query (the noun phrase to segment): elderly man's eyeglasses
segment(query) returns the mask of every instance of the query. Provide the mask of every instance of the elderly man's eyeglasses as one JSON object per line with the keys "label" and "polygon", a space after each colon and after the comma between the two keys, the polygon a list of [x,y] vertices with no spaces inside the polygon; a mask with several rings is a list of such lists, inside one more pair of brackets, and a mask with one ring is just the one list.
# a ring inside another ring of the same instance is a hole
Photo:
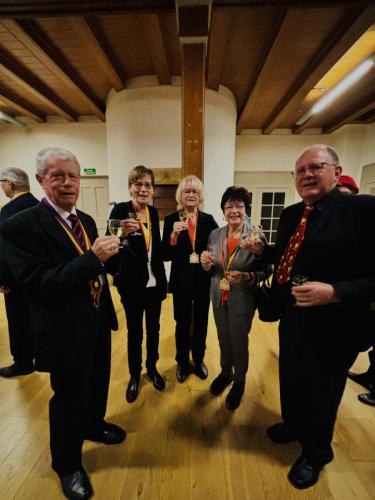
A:
{"label": "elderly man's eyeglasses", "polygon": [[246,207],[245,206],[244,204],[235,204],[237,205],[232,205],[224,206],[224,210],[229,211],[236,210],[242,210]]}
{"label": "elderly man's eyeglasses", "polygon": [[318,162],[316,163],[312,163],[308,165],[304,166],[302,166],[291,172],[292,176],[295,177],[305,175],[308,169],[313,175],[322,171],[326,165],[332,166],[336,166],[337,165],[326,162]]}
{"label": "elderly man's eyeglasses", "polygon": [[137,181],[139,182],[134,182],[133,185],[137,190],[142,190],[140,189],[145,188],[147,190],[151,190],[152,188],[152,184],[148,182],[141,182]]}

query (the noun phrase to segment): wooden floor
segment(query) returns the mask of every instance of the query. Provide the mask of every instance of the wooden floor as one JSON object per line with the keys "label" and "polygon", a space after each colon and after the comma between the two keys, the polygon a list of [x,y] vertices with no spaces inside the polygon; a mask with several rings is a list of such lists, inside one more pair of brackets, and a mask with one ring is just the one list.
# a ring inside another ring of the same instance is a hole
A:
{"label": "wooden floor", "polygon": [[[113,292],[121,327],[119,333],[113,334],[112,374],[107,415],[109,420],[125,427],[128,433],[126,441],[119,446],[107,446],[86,442],[84,446],[84,465],[91,477],[96,498],[106,500],[127,499],[163,500],[326,499],[375,499],[375,409],[359,403],[356,397],[363,389],[349,380],[340,410],[334,440],[335,460],[324,469],[318,485],[305,491],[295,490],[286,479],[287,470],[299,454],[298,444],[276,445],[267,440],[265,428],[279,419],[278,378],[277,374],[278,352],[276,327],[255,321],[251,335],[250,367],[243,403],[237,411],[229,412],[224,405],[225,395],[215,398],[208,391],[209,383],[219,370],[219,353],[212,315],[210,319],[206,361],[209,369],[209,380],[203,381],[192,375],[183,385],[176,381],[175,372],[172,303],[170,296],[164,303],[162,314],[159,369],[167,379],[167,389],[162,393],[157,392],[143,374],[140,397],[131,406],[123,398],[128,378],[125,345],[124,316],[115,291]],[[57,478],[50,468],[47,404],[51,394],[47,374],[34,374],[9,380],[0,378],[0,500],[23,499],[35,500],[63,498]],[[2,297],[0,303],[0,366],[11,362],[8,347],[7,330]],[[361,354],[354,367],[359,371],[366,370],[368,361],[366,354]]]}

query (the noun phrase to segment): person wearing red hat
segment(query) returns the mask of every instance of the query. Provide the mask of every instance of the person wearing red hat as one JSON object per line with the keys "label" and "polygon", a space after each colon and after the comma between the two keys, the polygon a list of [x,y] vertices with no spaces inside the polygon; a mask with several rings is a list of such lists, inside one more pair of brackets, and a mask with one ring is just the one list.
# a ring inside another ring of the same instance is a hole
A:
{"label": "person wearing red hat", "polygon": [[[363,403],[373,406],[375,406],[375,344],[368,354],[370,362],[368,370],[363,373],[355,373],[350,370],[347,377],[370,391],[369,393],[359,394],[358,399]],[[344,194],[353,195],[358,194],[359,190],[355,181],[352,177],[345,175],[340,175],[337,186],[340,191]]]}
{"label": "person wearing red hat", "polygon": [[354,194],[358,194],[359,190],[359,189],[355,181],[351,176],[345,175],[341,175],[338,180],[337,186],[340,191],[345,194],[351,195]]}

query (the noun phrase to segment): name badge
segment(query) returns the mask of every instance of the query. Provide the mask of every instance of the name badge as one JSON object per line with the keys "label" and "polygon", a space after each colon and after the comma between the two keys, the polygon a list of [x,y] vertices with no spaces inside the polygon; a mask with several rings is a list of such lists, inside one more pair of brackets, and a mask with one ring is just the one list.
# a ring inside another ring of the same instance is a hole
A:
{"label": "name badge", "polygon": [[199,255],[195,252],[194,252],[190,254],[189,259],[189,263],[192,264],[199,264]]}
{"label": "name badge", "polygon": [[229,291],[230,289],[230,285],[229,281],[225,278],[222,278],[220,281],[220,289],[222,290]]}

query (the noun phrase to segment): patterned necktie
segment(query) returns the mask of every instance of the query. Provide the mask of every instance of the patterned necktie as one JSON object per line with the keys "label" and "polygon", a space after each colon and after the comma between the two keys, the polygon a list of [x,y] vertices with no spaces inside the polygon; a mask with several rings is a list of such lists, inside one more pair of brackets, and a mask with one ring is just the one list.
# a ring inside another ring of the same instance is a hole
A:
{"label": "patterned necktie", "polygon": [[85,249],[85,240],[81,225],[77,215],[73,214],[70,214],[67,219],[72,223],[72,231],[76,237],[78,242],[82,249]]}
{"label": "patterned necktie", "polygon": [[290,239],[288,243],[280,260],[278,267],[276,271],[276,278],[278,284],[283,284],[287,282],[290,278],[292,268],[297,254],[303,240],[307,223],[308,218],[312,211],[314,207],[312,206],[305,206],[300,222]]}

